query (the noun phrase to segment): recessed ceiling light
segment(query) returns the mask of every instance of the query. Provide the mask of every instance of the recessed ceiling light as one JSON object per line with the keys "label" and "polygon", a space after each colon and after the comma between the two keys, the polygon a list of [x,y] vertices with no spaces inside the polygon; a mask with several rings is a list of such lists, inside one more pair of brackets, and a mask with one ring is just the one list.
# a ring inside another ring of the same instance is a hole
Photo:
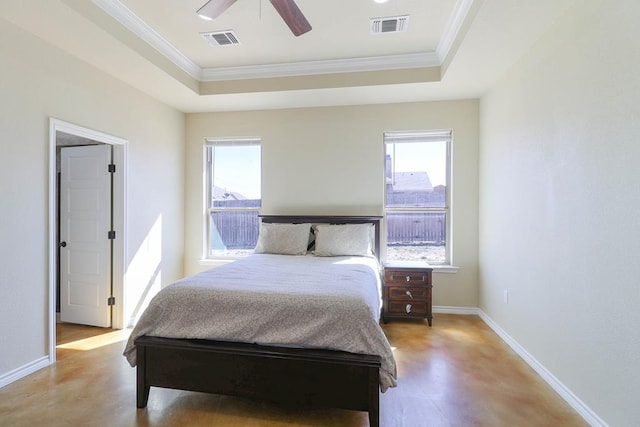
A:
{"label": "recessed ceiling light", "polygon": [[374,0],[374,2],[378,3],[382,4],[380,3],[385,3],[389,0]]}

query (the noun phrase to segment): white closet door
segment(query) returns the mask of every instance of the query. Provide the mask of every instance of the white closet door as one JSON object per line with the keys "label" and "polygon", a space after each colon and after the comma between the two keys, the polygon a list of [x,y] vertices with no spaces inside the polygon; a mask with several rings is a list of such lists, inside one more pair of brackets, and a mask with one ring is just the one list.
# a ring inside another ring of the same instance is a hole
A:
{"label": "white closet door", "polygon": [[108,300],[111,295],[111,241],[108,236],[111,229],[112,196],[111,185],[112,181],[109,166],[112,157],[110,145],[94,145],[92,146],[66,147],[61,150],[60,202],[60,315],[62,321],[104,327],[111,327],[111,308],[108,304]]}

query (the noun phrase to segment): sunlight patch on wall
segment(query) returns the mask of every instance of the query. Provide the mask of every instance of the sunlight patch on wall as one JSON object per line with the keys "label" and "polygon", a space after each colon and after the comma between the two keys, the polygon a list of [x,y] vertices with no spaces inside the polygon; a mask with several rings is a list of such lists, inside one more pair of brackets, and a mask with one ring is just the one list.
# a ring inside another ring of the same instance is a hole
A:
{"label": "sunlight patch on wall", "polygon": [[153,225],[131,261],[126,272],[126,279],[127,287],[125,301],[125,310],[127,322],[127,327],[135,324],[140,316],[147,306],[149,302],[161,289],[162,232],[162,215],[160,215]]}

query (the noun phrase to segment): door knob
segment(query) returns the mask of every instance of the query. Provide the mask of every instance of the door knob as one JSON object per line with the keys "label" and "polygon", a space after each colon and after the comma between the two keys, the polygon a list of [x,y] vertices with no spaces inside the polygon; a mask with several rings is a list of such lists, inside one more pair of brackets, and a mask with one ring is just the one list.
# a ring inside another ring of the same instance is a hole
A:
{"label": "door knob", "polygon": [[66,247],[67,245],[68,244],[64,241],[63,241],[59,243],[59,246],[62,247]]}

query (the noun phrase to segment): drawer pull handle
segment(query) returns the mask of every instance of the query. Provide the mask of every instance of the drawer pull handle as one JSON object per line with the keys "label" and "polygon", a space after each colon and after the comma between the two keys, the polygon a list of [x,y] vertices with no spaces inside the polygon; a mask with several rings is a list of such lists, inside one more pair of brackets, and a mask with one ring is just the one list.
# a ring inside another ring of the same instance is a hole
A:
{"label": "drawer pull handle", "polygon": [[407,304],[406,306],[406,310],[407,314],[411,313],[411,312],[412,307],[411,304]]}
{"label": "drawer pull handle", "polygon": [[410,291],[406,291],[406,295],[410,297],[412,300],[413,298],[413,297]]}
{"label": "drawer pull handle", "polygon": [[410,281],[410,277],[408,274],[406,277],[406,281],[409,282]]}

